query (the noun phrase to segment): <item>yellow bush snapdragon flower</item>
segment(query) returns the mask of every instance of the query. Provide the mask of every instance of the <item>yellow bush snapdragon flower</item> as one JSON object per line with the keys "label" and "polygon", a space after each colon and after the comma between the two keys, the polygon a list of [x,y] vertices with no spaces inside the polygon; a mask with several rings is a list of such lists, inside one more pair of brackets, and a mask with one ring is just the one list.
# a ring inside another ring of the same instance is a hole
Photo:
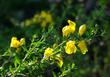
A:
{"label": "yellow bush snapdragon flower", "polygon": [[85,33],[86,29],[86,24],[84,24],[80,26],[79,29],[79,35],[81,36]]}
{"label": "yellow bush snapdragon flower", "polygon": [[82,53],[82,54],[86,54],[86,53],[88,50],[86,44],[87,43],[83,40],[81,41],[79,41],[78,46],[80,49]]}
{"label": "yellow bush snapdragon flower", "polygon": [[70,41],[72,40],[69,41],[66,43],[65,52],[68,54],[76,53],[77,47],[76,49],[75,42],[76,41]]}
{"label": "yellow bush snapdragon flower", "polygon": [[70,32],[70,27],[69,26],[65,26],[64,28],[63,26],[62,33],[63,31],[63,36],[68,36],[68,35]]}
{"label": "yellow bush snapdragon flower", "polygon": [[23,45],[25,44],[25,38],[21,38],[20,41],[16,38],[18,37],[12,37],[10,47],[17,48],[18,48]]}
{"label": "yellow bush snapdragon flower", "polygon": [[43,11],[42,11],[40,15],[41,17],[41,25],[42,27],[46,27],[47,24],[51,24],[53,22],[52,17],[52,16],[49,12]]}
{"label": "yellow bush snapdragon flower", "polygon": [[53,49],[48,47],[49,48],[45,49],[44,55],[44,59],[48,60],[48,59],[51,55],[53,53]]}
{"label": "yellow bush snapdragon flower", "polygon": [[53,19],[51,13],[50,13],[47,11],[41,11],[41,13],[38,13],[34,14],[34,16],[32,18],[24,20],[26,21],[21,22],[21,24],[19,25],[24,26],[30,26],[34,24],[39,24],[43,27],[47,27],[45,26],[53,24]]}
{"label": "yellow bush snapdragon flower", "polygon": [[16,37],[12,37],[10,47],[17,48],[20,46],[20,41],[16,39],[18,38]]}
{"label": "yellow bush snapdragon flower", "polygon": [[64,27],[63,28],[62,30],[63,36],[67,36],[71,33],[74,33],[76,25],[76,23],[70,20],[68,20],[68,24],[70,24]]}

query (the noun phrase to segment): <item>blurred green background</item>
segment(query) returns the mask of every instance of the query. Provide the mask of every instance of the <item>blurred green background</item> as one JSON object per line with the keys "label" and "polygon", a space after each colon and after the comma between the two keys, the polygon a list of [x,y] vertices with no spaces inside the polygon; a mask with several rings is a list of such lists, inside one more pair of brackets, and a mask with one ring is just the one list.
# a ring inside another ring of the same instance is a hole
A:
{"label": "blurred green background", "polygon": [[12,23],[12,19],[13,20],[17,23],[20,23],[25,20],[28,19],[32,18],[36,12],[39,13],[43,10],[44,11],[49,11],[53,18],[54,25],[56,29],[57,29],[59,34],[61,33],[61,30],[64,24],[65,26],[66,24],[65,22],[69,19],[73,20],[73,21],[77,22],[78,25],[85,23],[88,25],[86,26],[94,27],[94,36],[92,40],[90,40],[90,45],[88,46],[89,50],[89,51],[86,56],[83,56],[83,58],[80,62],[80,58],[82,57],[77,57],[79,60],[78,64],[78,68],[77,68],[72,72],[74,72],[73,77],[110,77],[110,30],[110,1],[108,0],[0,0],[0,53],[4,53],[3,51],[7,49],[10,45],[10,40],[12,36],[16,36],[19,38],[23,37],[25,36],[27,40],[31,41],[30,40],[30,37],[40,30],[40,27],[32,25],[33,26],[27,27],[21,27],[20,25],[16,25]]}

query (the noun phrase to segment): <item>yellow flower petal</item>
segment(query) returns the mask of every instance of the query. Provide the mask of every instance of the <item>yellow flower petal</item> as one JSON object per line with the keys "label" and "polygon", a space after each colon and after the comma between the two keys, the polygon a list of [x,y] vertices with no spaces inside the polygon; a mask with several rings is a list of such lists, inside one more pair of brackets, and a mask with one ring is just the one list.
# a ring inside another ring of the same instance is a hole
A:
{"label": "yellow flower petal", "polygon": [[76,23],[70,20],[66,21],[68,22],[69,26],[74,26],[75,28],[76,24]]}
{"label": "yellow flower petal", "polygon": [[68,54],[76,53],[77,47],[76,49],[75,42],[76,41],[70,41],[72,40],[69,41],[66,43],[65,52]]}
{"label": "yellow flower petal", "polygon": [[20,46],[20,42],[19,39],[18,41],[16,37],[12,37],[10,47],[17,48]]}
{"label": "yellow flower petal", "polygon": [[70,20],[68,20],[68,23],[70,28],[70,32],[73,33],[75,32],[76,27],[76,23]]}
{"label": "yellow flower petal", "polygon": [[79,40],[78,46],[80,49],[82,53],[82,54],[86,54],[86,53],[88,50],[86,44],[84,40],[80,41]]}
{"label": "yellow flower petal", "polygon": [[47,48],[46,50],[45,48],[44,57],[46,59],[48,59],[51,55],[53,53],[53,49],[51,48]]}
{"label": "yellow flower petal", "polygon": [[85,33],[86,29],[86,25],[84,24],[80,26],[79,29],[79,35],[81,36]]}
{"label": "yellow flower petal", "polygon": [[11,41],[16,40],[17,40],[17,37],[13,37],[12,36]]}
{"label": "yellow flower petal", "polygon": [[65,28],[64,26],[62,30],[63,36],[68,36],[69,32],[70,33],[69,29],[70,31],[69,26],[65,26]]}
{"label": "yellow flower petal", "polygon": [[20,41],[20,46],[25,45],[25,38],[21,38]]}

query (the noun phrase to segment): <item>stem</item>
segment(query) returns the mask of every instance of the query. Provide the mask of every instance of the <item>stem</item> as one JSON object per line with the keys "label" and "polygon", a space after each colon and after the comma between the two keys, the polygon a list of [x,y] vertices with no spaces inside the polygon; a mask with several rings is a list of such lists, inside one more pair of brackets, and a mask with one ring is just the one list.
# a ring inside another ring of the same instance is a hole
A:
{"label": "stem", "polygon": [[[55,50],[66,42],[67,41],[64,41],[61,43],[55,48],[53,49]],[[51,55],[57,54],[59,51],[55,52]]]}
{"label": "stem", "polygon": [[56,47],[53,49],[55,50],[66,42],[67,41],[64,41],[61,43]]}

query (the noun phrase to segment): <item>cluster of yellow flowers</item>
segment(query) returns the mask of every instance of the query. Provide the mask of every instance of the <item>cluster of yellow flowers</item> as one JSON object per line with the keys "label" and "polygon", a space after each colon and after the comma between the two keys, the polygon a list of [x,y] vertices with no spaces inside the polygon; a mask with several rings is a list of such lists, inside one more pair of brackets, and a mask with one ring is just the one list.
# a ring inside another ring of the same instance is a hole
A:
{"label": "cluster of yellow flowers", "polygon": [[[82,54],[86,54],[87,50],[88,51],[87,47],[86,42],[85,40],[82,40],[77,43],[75,42],[77,41],[73,40],[70,40],[66,42],[65,51],[67,54],[73,54],[74,53],[75,54],[78,48],[79,48],[82,53]],[[67,21],[69,25],[68,25],[64,27],[63,26],[62,32],[64,37],[65,36],[66,37],[75,32],[76,27],[76,23],[70,20]],[[54,49],[52,48],[47,48],[46,50],[45,48],[44,57],[47,61],[49,58],[50,58],[53,53]],[[61,54],[56,54],[58,55],[54,58],[57,60],[57,63],[61,68],[63,64],[63,58],[62,60]],[[80,26],[79,29],[78,35],[81,36],[85,33],[86,29],[86,25],[84,24]],[[77,47],[76,45],[77,44]]]}
{"label": "cluster of yellow flowers", "polygon": [[[68,25],[64,27],[63,26],[62,33],[63,31],[63,36],[67,36],[71,33],[74,33],[76,28],[76,23],[70,20],[68,20],[68,24],[70,25]],[[86,29],[86,25],[84,24],[80,26],[79,31],[79,35],[81,36],[85,33]]]}
{"label": "cluster of yellow flowers", "polygon": [[51,25],[53,22],[52,16],[49,12],[43,11],[42,10],[40,14],[38,13],[37,13],[30,19],[28,19],[22,22],[21,25],[22,26],[31,26],[33,24],[41,24],[42,27],[46,27],[47,25]]}
{"label": "cluster of yellow flowers", "polygon": [[[75,54],[78,48],[79,48],[82,53],[82,54],[86,54],[87,50],[88,51],[87,47],[86,42],[87,41],[83,40],[77,42],[74,40],[70,40],[66,42],[65,51],[65,53],[70,54]],[[76,28],[76,23],[70,20],[67,21],[69,25],[66,26],[62,28],[62,32],[64,37],[68,37],[69,35],[74,33]],[[18,41],[17,37],[12,37],[10,47],[17,48],[18,48],[23,45],[25,44],[25,40],[26,39],[22,38],[19,40]],[[47,60],[51,59],[53,54],[54,54],[54,48],[51,48],[49,47],[45,49],[44,54],[43,61],[44,59]],[[54,58],[56,62],[59,66],[60,67],[64,66],[63,65],[63,59],[61,55],[61,53],[56,53],[54,57],[56,58]],[[85,33],[86,29],[86,25],[84,24],[80,26],[79,29],[78,35],[81,36]],[[48,22],[52,21],[51,20],[51,17],[49,16],[44,12],[42,12],[41,15],[41,17],[45,17],[44,18],[48,16],[50,19],[50,20],[47,19],[47,20],[45,19],[46,22],[48,20]],[[34,21],[35,23],[35,18]]]}
{"label": "cluster of yellow flowers", "polygon": [[[71,33],[74,33],[75,31],[76,23],[70,20],[68,20],[68,24],[70,25],[63,27],[62,32],[63,32],[63,36],[67,36]],[[67,54],[69,54],[76,53],[77,47],[76,48],[75,43],[76,45],[75,40],[73,41],[71,40],[67,42],[66,45],[65,50]],[[82,53],[83,54],[84,54],[88,51],[85,40],[82,40],[78,42],[78,46],[80,49]],[[80,26],[79,29],[79,33],[78,31],[79,36],[81,36],[85,33],[86,29],[86,25],[84,24]]]}
{"label": "cluster of yellow flowers", "polygon": [[[76,53],[77,48],[75,44],[75,41],[69,40],[71,41],[69,41],[66,43],[65,52],[68,54]],[[82,40],[78,42],[78,46],[82,53],[82,54],[86,54],[87,50],[88,51],[86,43],[84,40]]]}
{"label": "cluster of yellow flowers", "polygon": [[22,39],[18,40],[17,37],[13,37],[12,36],[11,41],[10,47],[15,48],[18,50],[20,49],[20,46],[25,45],[25,38],[20,38]]}

